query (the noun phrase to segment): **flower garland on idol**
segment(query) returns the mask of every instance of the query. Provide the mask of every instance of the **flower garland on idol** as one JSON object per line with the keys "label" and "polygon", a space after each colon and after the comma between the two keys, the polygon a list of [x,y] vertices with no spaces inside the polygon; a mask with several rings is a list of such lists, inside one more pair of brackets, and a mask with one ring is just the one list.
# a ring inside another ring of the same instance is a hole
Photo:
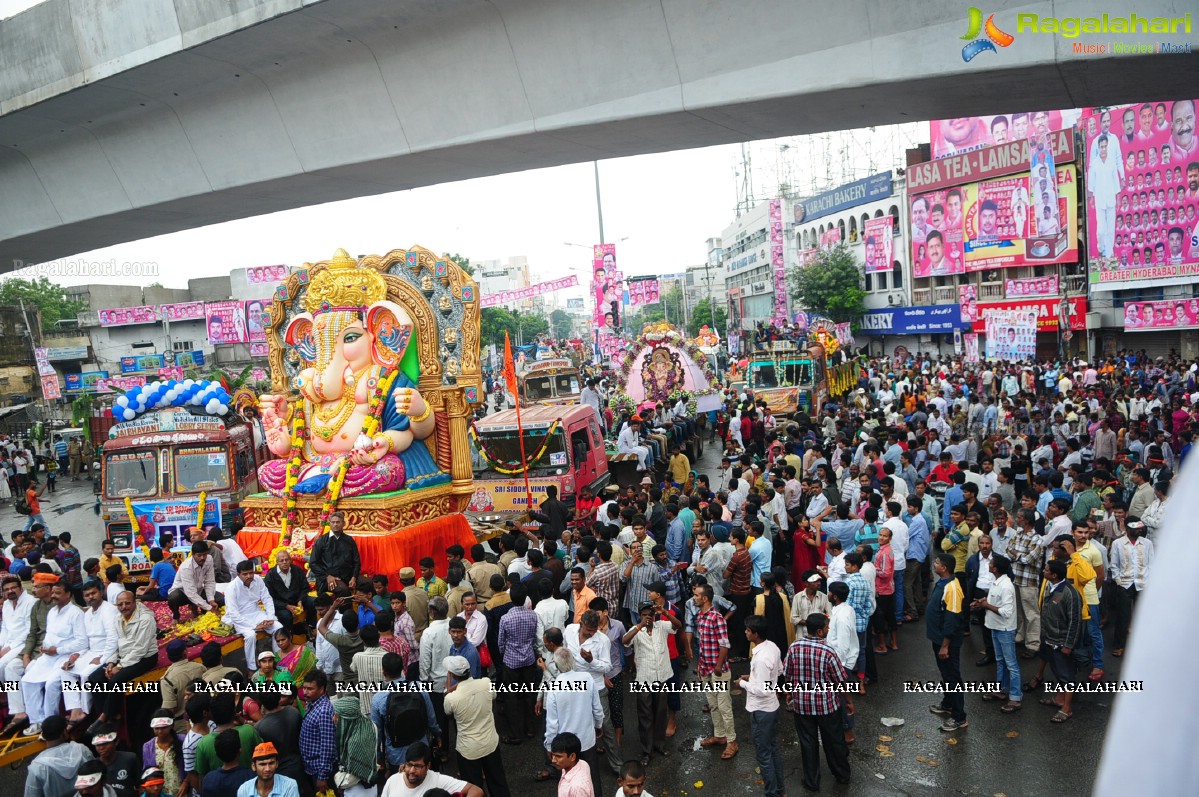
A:
{"label": "flower garland on idol", "polygon": [[[697,407],[696,398],[717,393],[718,380],[706,355],[691,341],[686,339],[669,324],[646,325],[635,345],[627,348],[618,369],[621,384],[628,384],[632,371],[633,363],[645,348],[653,346],[672,346],[683,350],[702,371],[708,382],[709,387],[703,390],[689,391],[675,388],[673,376],[668,377],[668,389],[671,401],[676,401],[680,395],[686,398],[689,412],[694,413]],[[613,393],[608,405],[616,412],[626,411],[631,413],[636,411],[636,404],[626,392],[618,389]]]}

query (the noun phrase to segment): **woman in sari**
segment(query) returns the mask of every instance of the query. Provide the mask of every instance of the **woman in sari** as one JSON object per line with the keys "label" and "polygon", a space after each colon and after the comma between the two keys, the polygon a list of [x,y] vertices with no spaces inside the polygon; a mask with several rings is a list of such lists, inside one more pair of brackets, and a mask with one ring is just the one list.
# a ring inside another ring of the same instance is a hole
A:
{"label": "woman in sari", "polygon": [[297,645],[293,638],[291,629],[285,627],[276,631],[274,637],[278,650],[278,657],[277,668],[289,673],[294,683],[299,684],[303,682],[303,678],[316,666],[316,656],[312,648],[307,645]]}

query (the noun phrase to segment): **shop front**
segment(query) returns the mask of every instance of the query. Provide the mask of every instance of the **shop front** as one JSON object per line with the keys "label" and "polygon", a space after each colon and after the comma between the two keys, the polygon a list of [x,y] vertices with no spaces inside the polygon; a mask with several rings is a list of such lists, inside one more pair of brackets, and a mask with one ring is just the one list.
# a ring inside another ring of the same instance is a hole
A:
{"label": "shop front", "polygon": [[904,359],[906,355],[916,356],[921,353],[930,353],[935,355],[952,354],[954,350],[954,330],[970,331],[970,324],[962,319],[961,307],[955,304],[908,307],[899,307],[867,311],[862,317],[859,334],[863,336],[869,336],[867,345],[871,356],[895,356],[898,349],[898,359]]}
{"label": "shop front", "polygon": [[[986,351],[987,315],[993,311],[1013,312],[1031,330],[1035,326],[1035,356],[1038,361],[1056,360],[1061,352],[1073,354],[1083,351],[1086,346],[1086,329],[1087,301],[1085,296],[1065,298],[1059,296],[1024,300],[979,303],[977,319],[973,322],[972,330],[980,335],[980,351]],[[1063,326],[1062,321],[1068,317],[1068,323]]]}

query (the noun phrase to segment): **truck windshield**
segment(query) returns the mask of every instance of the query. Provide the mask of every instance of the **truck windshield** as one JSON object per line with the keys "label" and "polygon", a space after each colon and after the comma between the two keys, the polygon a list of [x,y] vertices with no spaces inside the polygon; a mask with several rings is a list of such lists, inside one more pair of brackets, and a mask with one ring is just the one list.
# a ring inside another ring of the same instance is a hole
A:
{"label": "truck windshield", "polygon": [[178,450],[175,455],[175,478],[176,492],[180,494],[197,493],[201,491],[229,489],[228,459],[226,450],[219,446],[207,446]]}
{"label": "truck windshield", "polygon": [[[566,436],[560,428],[547,438],[546,430],[525,430],[524,435],[525,455],[530,458],[529,467],[530,473],[568,467]],[[476,471],[488,470],[497,465],[506,470],[518,467],[521,461],[520,442],[516,430],[480,431],[479,436],[483,457],[472,457]]]}
{"label": "truck windshield", "polygon": [[109,498],[139,497],[149,497],[157,494],[157,480],[156,453],[152,450],[138,452],[108,454],[105,464],[105,492]]}
{"label": "truck windshield", "polygon": [[754,386],[758,388],[808,386],[812,384],[811,362],[802,360],[797,360],[779,362],[777,366],[773,363],[755,363],[752,367],[752,375]]}
{"label": "truck windshield", "polygon": [[580,391],[579,379],[577,373],[571,373],[569,374],[563,374],[555,377],[556,395],[563,396],[574,394],[578,394]]}
{"label": "truck windshield", "polygon": [[549,399],[553,397],[551,378],[550,376],[528,377],[525,382],[526,390],[526,396],[531,401],[535,401]]}

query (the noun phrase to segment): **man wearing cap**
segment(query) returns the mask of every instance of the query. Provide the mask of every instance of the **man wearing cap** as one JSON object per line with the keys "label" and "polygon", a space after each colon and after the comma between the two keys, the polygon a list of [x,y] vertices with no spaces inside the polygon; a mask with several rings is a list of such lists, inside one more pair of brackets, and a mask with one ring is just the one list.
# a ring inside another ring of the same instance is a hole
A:
{"label": "man wearing cap", "polygon": [[[66,582],[61,580],[51,588],[52,605],[46,617],[46,630],[41,646],[41,655],[29,664],[21,681],[21,690],[30,723],[22,735],[31,737],[40,734],[42,720],[58,712],[61,666],[73,654],[81,653],[87,647],[88,639],[82,611],[74,604]],[[53,682],[55,688],[47,688],[47,682]]]}
{"label": "man wearing cap", "polygon": [[25,794],[29,797],[66,797],[71,794],[75,779],[75,774],[85,762],[94,760],[92,753],[85,745],[70,740],[67,734],[67,722],[65,717],[56,714],[46,718],[42,725],[41,737],[45,742],[45,749],[30,762],[26,779]]}
{"label": "man wearing cap", "polygon": [[237,797],[299,797],[298,783],[293,779],[277,773],[279,758],[275,746],[268,741],[255,746],[251,765],[256,777],[246,781],[238,788]]}
{"label": "man wearing cap", "polygon": [[83,762],[79,767],[73,779],[76,797],[117,797],[115,790],[106,783],[106,767],[102,762],[92,759]]}
{"label": "man wearing cap", "polygon": [[192,543],[191,554],[180,566],[172,589],[168,595],[168,604],[176,621],[180,620],[179,611],[184,605],[189,605],[197,616],[205,611],[216,612],[219,608],[215,586],[216,582],[213,564],[209,557],[209,544],[202,539]]}
{"label": "man wearing cap", "polygon": [[619,453],[626,454],[635,454],[639,461],[639,470],[644,471],[648,470],[652,464],[650,458],[650,449],[640,444],[639,432],[642,420],[639,415],[634,415],[625,425],[619,433],[617,444]]}
{"label": "man wearing cap", "polygon": [[263,578],[255,573],[253,565],[249,560],[236,564],[237,577],[227,590],[225,622],[233,626],[238,634],[242,636],[248,673],[256,669],[256,653],[257,633],[267,632],[273,646],[273,633],[283,627],[274,614],[274,604]]}
{"label": "man wearing cap", "polygon": [[818,573],[812,573],[805,579],[805,588],[796,593],[791,603],[791,611],[790,620],[795,629],[795,640],[803,639],[807,632],[806,621],[808,616],[814,613],[829,615],[831,608],[827,594],[819,590],[822,579]]}
{"label": "man wearing cap", "polygon": [[117,746],[117,729],[112,723],[97,723],[93,728],[94,735],[91,741],[99,761],[104,767],[105,782],[115,793],[116,797],[138,797],[141,768],[141,761],[137,755],[128,751],[118,751]]}
{"label": "man wearing cap", "polygon": [[91,693],[78,689],[78,684],[85,682],[95,670],[115,660],[117,653],[117,624],[121,616],[115,606],[105,600],[100,581],[90,580],[83,585],[82,593],[85,603],[83,621],[87,636],[87,649],[73,654],[61,665],[60,680],[58,684],[48,684],[48,689],[63,693],[63,700],[72,724],[80,723],[90,712],[92,702]]}
{"label": "man wearing cap", "polygon": [[451,655],[445,659],[444,665],[447,672],[446,693],[444,706],[446,715],[455,719],[457,726],[455,749],[458,754],[460,772],[469,782],[486,786],[489,797],[511,797],[499,747],[499,737],[495,726],[494,707],[495,694],[489,677],[472,678],[471,663],[462,656]]}
{"label": "man wearing cap", "polygon": [[143,605],[136,603],[132,592],[124,591],[117,597],[117,608],[121,616],[117,626],[117,660],[103,668],[97,668],[88,678],[89,683],[106,685],[99,701],[101,708],[100,718],[107,719],[114,717],[121,709],[125,696],[112,688],[118,684],[127,683],[157,667],[157,630],[154,614]]}

